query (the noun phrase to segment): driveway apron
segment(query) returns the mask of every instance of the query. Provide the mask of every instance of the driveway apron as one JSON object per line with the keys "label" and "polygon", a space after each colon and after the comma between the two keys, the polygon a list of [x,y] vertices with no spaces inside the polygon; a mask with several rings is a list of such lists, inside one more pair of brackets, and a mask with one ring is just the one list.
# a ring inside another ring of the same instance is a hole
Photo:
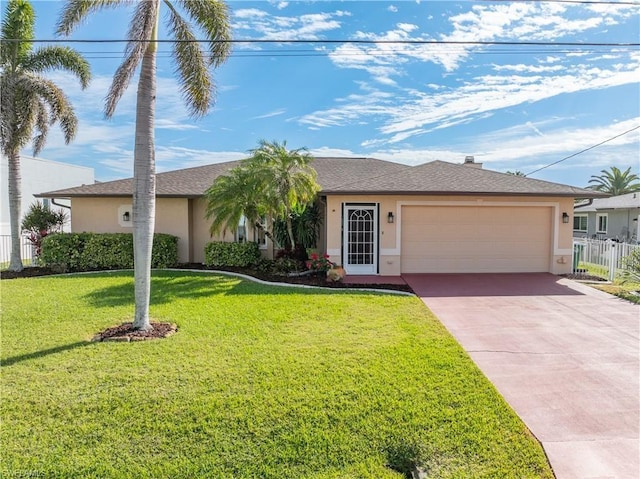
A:
{"label": "driveway apron", "polygon": [[591,478],[640,478],[640,447],[639,434],[640,412],[640,362],[639,353],[640,307],[574,281],[543,273],[530,274],[424,274],[403,275],[405,280],[458,341],[542,444],[558,479]]}

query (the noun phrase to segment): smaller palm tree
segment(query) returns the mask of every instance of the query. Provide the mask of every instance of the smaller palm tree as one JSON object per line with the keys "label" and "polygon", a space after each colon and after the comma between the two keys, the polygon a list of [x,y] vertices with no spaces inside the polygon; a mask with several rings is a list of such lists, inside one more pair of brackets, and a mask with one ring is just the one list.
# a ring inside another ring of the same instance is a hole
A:
{"label": "smaller palm tree", "polygon": [[2,24],[0,48],[0,90],[2,94],[0,105],[0,151],[8,158],[8,187],[12,249],[9,270],[20,271],[23,267],[20,255],[20,211],[21,197],[20,152],[29,142],[33,142],[33,152],[36,156],[43,148],[51,125],[58,123],[63,133],[65,142],[69,143],[76,135],[78,122],[73,107],[61,88],[42,75],[53,70],[64,70],[77,77],[83,89],[87,87],[90,80],[90,68],[88,62],[76,51],[66,47],[56,46],[47,46],[34,50],[32,41],[34,37],[35,15],[33,8],[27,0],[10,0],[7,4],[5,16]]}
{"label": "smaller palm tree", "polygon": [[313,201],[320,188],[316,180],[317,174],[311,165],[313,158],[305,148],[287,150],[286,141],[281,143],[261,140],[258,148],[251,150],[252,155],[247,161],[249,167],[263,188],[261,192],[261,201],[264,207],[265,213],[275,219],[281,219],[285,221],[291,249],[295,250],[295,238],[293,230],[293,213],[303,213],[305,207]]}
{"label": "smaller palm tree", "polygon": [[212,235],[222,232],[224,234],[227,230],[236,231],[243,216],[246,218],[247,222],[255,227],[265,229],[261,219],[263,215],[262,210],[259,204],[262,188],[253,172],[249,168],[240,166],[229,171],[227,175],[218,177],[211,186],[205,192],[205,198],[207,202],[205,217],[211,221],[210,231]]}
{"label": "smaller palm tree", "polygon": [[640,191],[640,177],[636,174],[631,174],[631,167],[628,167],[624,172],[616,167],[610,167],[610,171],[605,170],[601,170],[601,175],[592,175],[588,183],[594,183],[590,188],[616,196],[634,192]]}

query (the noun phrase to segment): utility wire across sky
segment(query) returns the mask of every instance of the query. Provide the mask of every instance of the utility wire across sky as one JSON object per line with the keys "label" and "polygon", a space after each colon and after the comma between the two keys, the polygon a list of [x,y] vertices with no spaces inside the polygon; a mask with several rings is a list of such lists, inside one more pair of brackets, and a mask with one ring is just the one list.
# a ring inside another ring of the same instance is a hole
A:
{"label": "utility wire across sky", "polygon": [[640,129],[640,125],[637,126],[617,135],[607,139],[597,144],[584,149],[559,160],[537,169],[531,172],[526,174],[527,178],[530,175],[550,167],[574,157],[586,152],[611,141],[627,134],[633,131]]}

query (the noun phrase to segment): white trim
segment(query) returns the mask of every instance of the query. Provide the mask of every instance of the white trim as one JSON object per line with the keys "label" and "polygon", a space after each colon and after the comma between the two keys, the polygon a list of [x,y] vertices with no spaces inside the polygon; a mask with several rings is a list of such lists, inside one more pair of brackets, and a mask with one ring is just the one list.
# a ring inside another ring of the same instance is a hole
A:
{"label": "white trim", "polygon": [[577,218],[586,218],[586,222],[585,229],[583,230],[574,228],[573,231],[576,233],[588,233],[589,217],[588,213],[574,213],[574,221],[576,217]]}
{"label": "white trim", "polygon": [[[131,204],[125,204],[118,207],[117,213],[118,217],[117,220],[119,225],[124,228],[133,228],[133,209]],[[129,221],[125,222],[123,219],[123,215],[126,213],[129,213]]]}
{"label": "white trim", "polygon": [[[596,218],[595,233],[598,234],[607,234],[608,230],[608,213],[596,213]],[[602,217],[606,218],[605,224],[606,228],[603,230],[600,229],[600,218],[603,218]]]}
{"label": "white trim", "polygon": [[[378,271],[379,254],[378,247],[378,235],[379,231],[378,222],[378,214],[379,204],[373,204],[345,203],[343,206],[343,244],[342,265],[348,275],[376,275]],[[348,264],[348,238],[349,232],[348,228],[349,218],[349,212],[358,210],[370,210],[373,215],[372,222],[373,220],[373,250],[372,254],[373,260],[373,264],[361,265],[352,265]]]}
{"label": "white trim", "polygon": [[491,207],[547,207],[552,209],[552,238],[553,256],[559,256],[572,254],[572,249],[559,249],[559,230],[561,223],[559,202],[524,202],[502,201],[487,201],[483,199],[476,200],[454,201],[451,200],[441,201],[430,200],[426,201],[396,201],[396,248],[381,250],[380,255],[401,255],[402,221],[402,206],[468,206]]}

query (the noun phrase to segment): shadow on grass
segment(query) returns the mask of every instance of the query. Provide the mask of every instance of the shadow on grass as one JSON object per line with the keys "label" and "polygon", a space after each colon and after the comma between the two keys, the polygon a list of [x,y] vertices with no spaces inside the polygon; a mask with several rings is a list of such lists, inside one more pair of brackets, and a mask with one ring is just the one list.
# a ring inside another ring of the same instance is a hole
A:
{"label": "shadow on grass", "polygon": [[43,350],[11,357],[0,361],[0,366],[5,367],[24,361],[39,358],[66,351],[72,350],[77,348],[94,344],[88,341],[80,341]]}
{"label": "shadow on grass", "polygon": [[[223,295],[298,294],[302,293],[327,294],[327,291],[318,289],[292,288],[264,285],[235,277],[214,273],[194,273],[188,272],[180,273],[168,271],[157,271],[152,274],[150,303],[155,305],[168,303],[181,299],[198,299]],[[134,287],[133,278],[130,276],[130,280],[125,283],[98,289],[86,294],[84,298],[92,307],[109,307],[129,305],[134,305]]]}

